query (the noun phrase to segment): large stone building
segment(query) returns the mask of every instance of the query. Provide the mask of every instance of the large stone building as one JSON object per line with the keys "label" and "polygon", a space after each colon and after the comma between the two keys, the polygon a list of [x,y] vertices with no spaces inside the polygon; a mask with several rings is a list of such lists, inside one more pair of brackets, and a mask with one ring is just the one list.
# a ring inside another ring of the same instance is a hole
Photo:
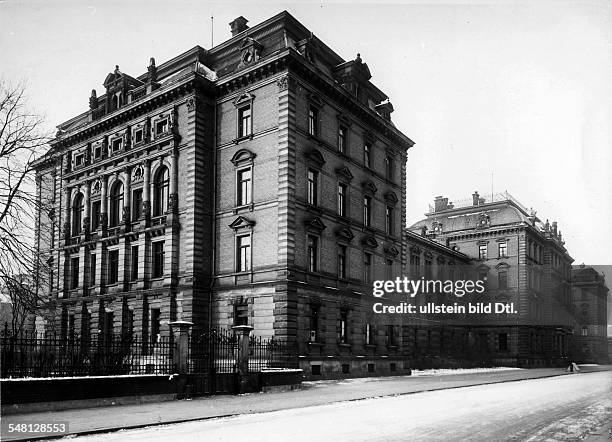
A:
{"label": "large stone building", "polygon": [[574,307],[574,315],[576,323],[573,344],[573,357],[576,361],[588,363],[608,363],[607,332],[607,314],[609,290],[605,282],[605,276],[592,267],[582,264],[572,268],[572,296]]}
{"label": "large stone building", "polygon": [[60,125],[49,153],[37,163],[40,200],[53,208],[38,214],[39,252],[52,269],[49,279],[51,321],[46,325],[64,333],[137,333],[146,338],[169,333],[169,321],[193,321],[193,334],[214,326],[252,325],[257,336],[273,336],[291,343],[307,374],[361,373],[394,369],[407,358],[396,342],[397,326],[371,316],[371,280],[398,277],[406,266],[407,251],[402,236],[405,223],[406,155],[413,142],[390,121],[393,108],[386,95],[372,83],[370,71],[359,55],[347,62],[285,11],[250,29],[242,16],[231,22],[232,38],[208,50],[198,46],[158,66],[152,58],[145,73],[133,77],[116,67],[103,79],[104,93],[91,92],[88,110]]}
{"label": "large stone building", "polygon": [[465,254],[472,259],[472,267],[478,279],[485,281],[486,289],[484,293],[474,296],[472,300],[478,303],[497,302],[514,305],[515,313],[473,315],[466,319],[465,324],[472,336],[471,346],[486,354],[494,363],[516,365],[528,367],[564,363],[569,357],[571,339],[574,326],[571,287],[571,264],[573,260],[568,254],[556,222],[541,222],[535,211],[527,209],[508,193],[498,194],[486,199],[475,192],[470,200],[452,204],[447,198],[437,197],[433,207],[423,220],[414,224],[409,230],[424,233],[430,238]]}

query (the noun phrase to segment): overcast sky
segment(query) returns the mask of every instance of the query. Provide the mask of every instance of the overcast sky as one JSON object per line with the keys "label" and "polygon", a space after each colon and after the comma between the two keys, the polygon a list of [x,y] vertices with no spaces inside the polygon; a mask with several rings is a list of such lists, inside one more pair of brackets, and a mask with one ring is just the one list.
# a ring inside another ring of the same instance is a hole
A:
{"label": "overcast sky", "polygon": [[159,64],[196,45],[211,47],[211,13],[214,17],[214,42],[218,44],[230,37],[228,22],[242,14],[252,26],[286,9],[345,59],[352,59],[359,52],[373,74],[372,81],[389,96],[395,108],[393,123],[417,143],[407,155],[408,224],[420,220],[437,194],[454,200],[469,198],[474,189],[490,195],[493,175],[493,192],[508,191],[526,206],[534,208],[542,219],[557,220],[575,263],[611,264],[612,234],[607,228],[612,218],[612,131],[612,1],[540,2],[391,2],[384,4],[345,2],[302,2],[298,3],[175,1],[0,1],[0,71],[5,80],[27,79],[31,105],[44,115],[52,127],[86,110],[92,87],[103,93],[102,80],[116,65],[134,77],[145,72],[150,56]]}

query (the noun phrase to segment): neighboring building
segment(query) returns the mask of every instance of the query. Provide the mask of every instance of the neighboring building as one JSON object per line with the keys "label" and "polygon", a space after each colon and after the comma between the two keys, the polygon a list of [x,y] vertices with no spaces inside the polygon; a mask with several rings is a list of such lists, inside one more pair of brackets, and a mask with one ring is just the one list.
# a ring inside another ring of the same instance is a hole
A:
{"label": "neighboring building", "polygon": [[609,290],[605,282],[605,276],[592,267],[582,265],[572,267],[572,294],[574,309],[574,316],[576,323],[574,334],[573,351],[572,357],[576,362],[591,363],[608,363],[607,332],[607,303]]}
{"label": "neighboring building", "polygon": [[472,259],[472,265],[477,277],[486,282],[486,292],[470,299],[475,302],[488,302],[514,303],[517,314],[471,315],[466,322],[473,339],[470,344],[489,356],[494,363],[511,364],[528,367],[564,363],[568,359],[573,328],[573,310],[570,287],[572,258],[568,254],[556,222],[541,222],[534,210],[528,210],[508,193],[494,195],[491,199],[485,199],[475,192],[470,201],[452,204],[447,198],[437,197],[433,208],[425,219],[414,224],[409,230],[424,232],[430,238],[465,254]]}
{"label": "neighboring building", "polygon": [[[463,314],[437,314],[433,313],[427,314],[419,313],[402,318],[402,339],[407,353],[410,357],[412,366],[416,368],[469,366],[480,361],[473,352],[472,337],[469,329],[465,327],[467,316]],[[407,256],[405,260],[406,264],[403,274],[412,280],[423,278],[427,280],[452,281],[473,279],[473,273],[470,264],[470,258],[465,254],[439,243],[423,234],[404,229],[404,239]],[[411,301],[419,307],[432,303],[452,305],[456,304],[463,305],[463,300],[452,294],[443,294],[437,293],[418,293]]]}
{"label": "neighboring building", "polygon": [[242,16],[231,23],[232,39],[208,50],[198,46],[158,66],[152,58],[146,73],[133,77],[116,68],[104,78],[104,94],[91,93],[89,110],[60,125],[47,155],[37,163],[40,201],[53,204],[53,210],[38,213],[38,238],[41,257],[53,267],[49,282],[55,321],[47,325],[65,333],[139,333],[145,338],[169,333],[168,323],[177,320],[192,321],[194,334],[213,326],[253,325],[256,336],[275,336],[292,344],[308,376],[391,371],[408,357],[395,343],[392,324],[370,324],[371,280],[398,277],[405,266],[406,252],[402,237],[406,208],[406,155],[413,142],[396,128],[389,118],[393,108],[386,95],[370,82],[371,73],[359,55],[346,62],[285,11],[250,29]]}

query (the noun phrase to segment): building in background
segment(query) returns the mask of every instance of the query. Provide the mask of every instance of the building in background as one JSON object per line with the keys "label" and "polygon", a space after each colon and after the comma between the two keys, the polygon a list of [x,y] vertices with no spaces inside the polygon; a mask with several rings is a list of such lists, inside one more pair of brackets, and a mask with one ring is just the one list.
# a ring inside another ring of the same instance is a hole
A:
{"label": "building in background", "polygon": [[485,281],[486,291],[479,295],[472,295],[471,301],[478,303],[496,303],[513,304],[517,313],[470,315],[465,319],[471,346],[493,363],[530,367],[564,363],[568,360],[574,324],[571,288],[571,264],[573,260],[566,249],[557,223],[541,222],[534,210],[528,210],[508,193],[494,195],[487,199],[475,192],[470,200],[452,204],[447,198],[437,197],[433,207],[423,220],[412,225],[410,230],[424,234],[428,237],[468,256],[477,278]]}
{"label": "building in background", "polygon": [[607,322],[607,304],[609,290],[605,282],[605,276],[592,267],[582,264],[572,268],[572,297],[574,308],[575,328],[573,344],[573,359],[579,362],[588,363],[608,363]]}
{"label": "building in background", "polygon": [[390,121],[393,108],[386,95],[371,82],[371,72],[360,56],[347,61],[333,51],[285,11],[250,29],[244,16],[231,22],[232,38],[208,50],[198,46],[158,66],[152,58],[145,73],[133,77],[116,67],[101,80],[104,93],[91,92],[88,110],[60,125],[48,153],[37,163],[39,199],[53,208],[38,214],[39,255],[52,267],[47,288],[53,299],[49,307],[55,318],[46,325],[67,336],[75,333],[83,336],[139,333],[145,339],[171,333],[168,324],[179,320],[193,322],[192,333],[200,333],[212,326],[252,325],[256,336],[272,336],[290,343],[308,376],[392,371],[407,364],[396,327],[371,317],[371,281],[400,276],[406,255],[402,238],[406,209],[406,155],[413,142]]}

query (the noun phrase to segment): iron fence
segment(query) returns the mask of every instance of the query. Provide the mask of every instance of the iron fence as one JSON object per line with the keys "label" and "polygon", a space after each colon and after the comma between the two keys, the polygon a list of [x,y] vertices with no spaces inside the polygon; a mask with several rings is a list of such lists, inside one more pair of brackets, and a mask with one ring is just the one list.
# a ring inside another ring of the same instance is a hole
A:
{"label": "iron fence", "polygon": [[273,338],[249,337],[249,371],[252,372],[262,371],[264,369],[298,368],[298,362],[294,348],[286,342]]}
{"label": "iron fence", "polygon": [[[232,330],[220,329],[214,329],[206,333],[190,336],[189,351],[189,372],[194,373],[208,372],[213,373],[237,373],[240,342],[240,336]],[[261,371],[262,369],[281,368],[297,368],[298,364],[296,353],[291,346],[284,342],[274,338],[250,337],[249,342],[248,367],[251,372]]]}
{"label": "iron fence", "polygon": [[93,337],[71,336],[63,336],[59,334],[28,332],[12,335],[5,328],[0,337],[0,349],[1,359],[0,378],[95,376],[142,374],[168,374],[174,371],[173,351],[174,345],[172,337],[159,336],[154,339],[149,339],[133,335],[101,335]]}

